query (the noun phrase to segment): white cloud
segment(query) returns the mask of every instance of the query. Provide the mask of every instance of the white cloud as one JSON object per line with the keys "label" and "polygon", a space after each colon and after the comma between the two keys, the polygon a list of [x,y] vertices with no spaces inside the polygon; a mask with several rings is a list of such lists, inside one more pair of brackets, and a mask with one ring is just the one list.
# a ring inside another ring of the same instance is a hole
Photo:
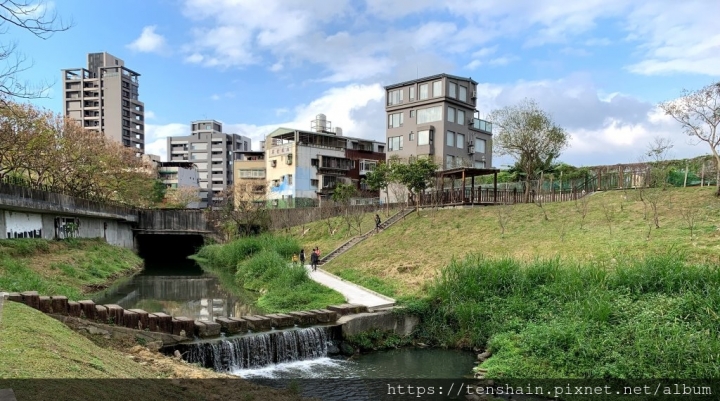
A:
{"label": "white cloud", "polygon": [[224,93],[218,94],[214,94],[210,96],[210,99],[216,101],[223,99],[227,99],[236,97],[234,92],[226,92]]}
{"label": "white cloud", "polygon": [[146,124],[145,127],[145,152],[150,154],[159,155],[162,160],[167,160],[167,137],[174,136],[185,136],[190,134],[189,124],[173,123],[171,124],[162,125]]}
{"label": "white cloud", "polygon": [[677,3],[670,1],[659,1],[640,3],[627,18],[627,28],[630,33],[629,39],[640,43],[639,47],[643,52],[643,60],[629,66],[629,71],[641,74],[652,75],[685,72],[715,76],[720,76],[720,37],[720,28],[717,23],[716,15],[720,14],[720,3],[711,1],[693,0],[683,1],[682,7],[677,7]]}
{"label": "white cloud", "polygon": [[[566,129],[570,135],[570,147],[561,155],[560,159],[573,165],[589,165],[627,163],[636,162],[654,136],[661,136],[671,139],[675,145],[673,149],[676,157],[688,157],[708,153],[708,148],[701,146],[695,146],[686,135],[681,133],[677,124],[654,105],[621,93],[605,94],[598,90],[591,79],[585,75],[573,75],[560,80],[522,81],[508,85],[478,84],[478,109],[483,110],[481,116],[493,109],[516,103],[526,97],[535,98],[541,107],[551,113],[555,121]],[[495,167],[514,162],[509,157],[494,159]]]}
{"label": "white cloud", "polygon": [[155,119],[156,117],[155,113],[153,111],[147,110],[144,114],[146,120],[151,119]]}
{"label": "white cloud", "polygon": [[164,52],[166,45],[166,39],[161,35],[155,33],[156,26],[147,26],[144,27],[140,36],[134,41],[126,46],[130,49],[138,52],[155,53]]}

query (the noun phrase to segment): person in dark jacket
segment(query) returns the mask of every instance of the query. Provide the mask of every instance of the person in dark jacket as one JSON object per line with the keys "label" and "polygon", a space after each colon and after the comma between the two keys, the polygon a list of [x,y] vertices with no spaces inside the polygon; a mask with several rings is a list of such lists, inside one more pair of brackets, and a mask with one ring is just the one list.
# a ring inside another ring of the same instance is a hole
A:
{"label": "person in dark jacket", "polygon": [[300,262],[302,266],[305,266],[305,262],[306,258],[305,256],[304,249],[301,249],[299,257],[300,258]]}
{"label": "person in dark jacket", "polygon": [[379,232],[381,221],[381,220],[378,214],[376,214],[375,219],[376,229],[376,233]]}
{"label": "person in dark jacket", "polygon": [[311,254],[311,261],[312,271],[316,271],[318,262],[319,262],[319,256],[316,250],[315,248]]}

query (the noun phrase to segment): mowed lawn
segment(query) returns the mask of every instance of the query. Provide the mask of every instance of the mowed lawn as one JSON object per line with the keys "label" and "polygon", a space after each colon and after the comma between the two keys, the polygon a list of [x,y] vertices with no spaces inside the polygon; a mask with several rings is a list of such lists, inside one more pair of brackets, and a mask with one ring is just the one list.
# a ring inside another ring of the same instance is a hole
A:
{"label": "mowed lawn", "polygon": [[[453,258],[460,259],[471,252],[498,257],[507,256],[523,261],[530,261],[537,258],[556,258],[606,264],[609,268],[621,258],[642,258],[646,255],[682,251],[690,262],[720,263],[720,199],[716,198],[712,187],[694,188],[671,188],[651,194],[658,198],[659,229],[654,227],[652,205],[644,206],[638,190],[598,192],[587,197],[587,214],[582,222],[583,201],[543,204],[549,220],[538,205],[530,204],[438,210],[425,210],[410,215],[378,235],[372,236],[324,266],[328,271],[389,296],[406,296],[422,293],[424,284],[433,279],[440,268],[448,264]],[[509,222],[502,237],[499,221],[501,217]],[[688,217],[695,221],[691,239]]]}

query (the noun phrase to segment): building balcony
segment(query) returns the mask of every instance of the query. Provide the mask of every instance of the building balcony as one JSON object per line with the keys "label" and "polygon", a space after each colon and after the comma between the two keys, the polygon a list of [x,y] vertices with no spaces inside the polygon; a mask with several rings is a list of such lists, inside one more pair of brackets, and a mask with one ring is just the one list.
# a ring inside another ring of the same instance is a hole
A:
{"label": "building balcony", "polygon": [[481,119],[474,118],[473,121],[472,125],[470,125],[470,128],[472,128],[476,130],[492,133],[492,123]]}

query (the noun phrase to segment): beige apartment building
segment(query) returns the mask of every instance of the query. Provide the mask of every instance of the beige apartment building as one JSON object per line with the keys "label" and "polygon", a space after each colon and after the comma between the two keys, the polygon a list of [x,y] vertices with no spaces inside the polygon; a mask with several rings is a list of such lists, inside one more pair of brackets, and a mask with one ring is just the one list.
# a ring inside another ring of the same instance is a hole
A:
{"label": "beige apartment building", "polygon": [[444,170],[458,167],[491,168],[492,164],[491,142],[492,138],[492,123],[476,118],[477,82],[471,79],[445,74],[441,74],[386,86],[387,158],[398,156],[404,160],[412,156],[428,156],[441,165],[440,169]]}
{"label": "beige apartment building", "polygon": [[139,78],[140,74],[125,67],[123,60],[104,52],[102,53],[89,53],[87,57],[87,68],[63,69],[63,85],[64,115],[74,119],[85,128],[103,132],[105,136],[135,150],[138,157],[144,153],[145,136],[144,103],[139,100]]}
{"label": "beige apartment building", "polygon": [[250,202],[265,205],[266,201],[266,193],[268,185],[266,178],[266,164],[264,151],[249,151],[241,154],[240,157],[234,160],[234,198],[236,207],[242,202]]}

